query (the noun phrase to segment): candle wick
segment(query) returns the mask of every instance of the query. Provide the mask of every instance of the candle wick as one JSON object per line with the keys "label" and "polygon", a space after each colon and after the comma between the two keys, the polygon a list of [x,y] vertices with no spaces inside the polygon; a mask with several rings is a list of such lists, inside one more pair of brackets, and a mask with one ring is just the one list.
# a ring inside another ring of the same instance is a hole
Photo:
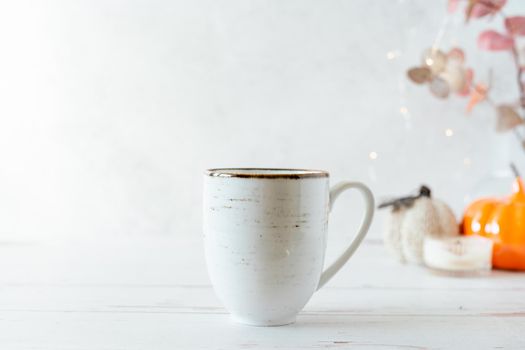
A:
{"label": "candle wick", "polygon": [[510,167],[515,177],[521,177],[521,176],[517,168],[514,163],[510,163]]}

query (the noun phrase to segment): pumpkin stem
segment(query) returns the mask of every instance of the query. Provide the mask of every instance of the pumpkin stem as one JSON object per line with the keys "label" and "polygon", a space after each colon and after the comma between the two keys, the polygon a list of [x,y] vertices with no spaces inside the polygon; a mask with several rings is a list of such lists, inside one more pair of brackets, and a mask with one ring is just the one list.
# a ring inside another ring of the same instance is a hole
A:
{"label": "pumpkin stem", "polygon": [[424,197],[431,198],[431,191],[429,187],[422,185],[419,190],[419,193],[416,195],[402,197],[381,203],[378,207],[378,209],[386,208],[387,207],[391,207],[394,212],[399,210],[402,208],[408,208],[412,206],[415,201],[419,198]]}
{"label": "pumpkin stem", "polygon": [[420,188],[419,195],[421,197],[426,197],[430,198],[431,196],[431,192],[430,188],[424,185],[423,184]]}

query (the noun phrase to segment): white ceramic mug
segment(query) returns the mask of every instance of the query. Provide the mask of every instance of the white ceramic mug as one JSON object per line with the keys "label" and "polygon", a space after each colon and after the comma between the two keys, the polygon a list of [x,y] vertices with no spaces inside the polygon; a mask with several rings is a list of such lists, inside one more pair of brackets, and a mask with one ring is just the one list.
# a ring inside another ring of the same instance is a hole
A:
{"label": "white ceramic mug", "polygon": [[[329,189],[329,175],[326,171],[289,169],[208,169],[204,177],[204,237],[207,265],[215,292],[235,320],[241,323],[262,326],[273,326],[293,323],[299,311],[303,308],[314,292],[320,288],[347,262],[364,238],[372,220],[374,208],[374,198],[368,187],[358,182],[343,182]],[[356,237],[349,246],[333,264],[323,271],[329,211],[338,195],[347,189],[356,188],[365,198],[366,210]]]}

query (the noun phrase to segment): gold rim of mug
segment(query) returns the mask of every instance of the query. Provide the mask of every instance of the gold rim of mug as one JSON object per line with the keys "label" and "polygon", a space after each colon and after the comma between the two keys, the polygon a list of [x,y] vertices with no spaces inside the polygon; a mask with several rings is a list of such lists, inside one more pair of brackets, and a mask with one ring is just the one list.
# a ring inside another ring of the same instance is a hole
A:
{"label": "gold rim of mug", "polygon": [[221,177],[252,178],[281,179],[321,178],[329,177],[329,173],[322,170],[300,169],[276,168],[214,168],[205,170],[205,175],[213,177]]}

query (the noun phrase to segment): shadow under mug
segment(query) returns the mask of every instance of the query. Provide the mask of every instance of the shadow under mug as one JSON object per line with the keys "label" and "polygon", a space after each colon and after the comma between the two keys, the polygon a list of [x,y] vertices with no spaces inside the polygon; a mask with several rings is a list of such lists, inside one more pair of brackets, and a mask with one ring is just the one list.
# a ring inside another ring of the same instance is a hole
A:
{"label": "shadow under mug", "polygon": [[[374,213],[374,198],[368,187],[358,182],[342,182],[330,189],[328,171],[289,169],[225,168],[207,170],[204,176],[204,238],[207,266],[215,292],[235,321],[246,324],[261,326],[275,326],[293,323],[297,315],[317,289],[322,287],[349,259],[362,241],[369,228]],[[336,261],[323,272],[329,211],[337,197],[346,189],[356,189],[362,194],[365,201],[366,210],[356,237]]]}

